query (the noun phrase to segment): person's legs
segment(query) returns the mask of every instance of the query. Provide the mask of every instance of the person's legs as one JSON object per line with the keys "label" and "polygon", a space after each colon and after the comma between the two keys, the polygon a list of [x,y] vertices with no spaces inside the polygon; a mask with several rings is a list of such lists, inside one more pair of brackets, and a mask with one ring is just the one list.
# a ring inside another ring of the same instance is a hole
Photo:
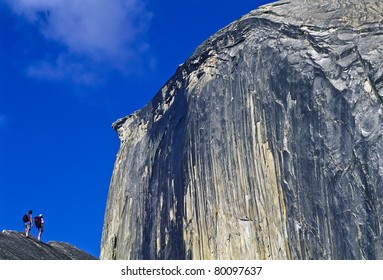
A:
{"label": "person's legs", "polygon": [[25,223],[25,230],[26,236],[28,239],[29,235],[30,227],[29,223]]}
{"label": "person's legs", "polygon": [[41,240],[41,236],[43,231],[42,226],[40,229],[39,227],[38,240],[40,241]]}

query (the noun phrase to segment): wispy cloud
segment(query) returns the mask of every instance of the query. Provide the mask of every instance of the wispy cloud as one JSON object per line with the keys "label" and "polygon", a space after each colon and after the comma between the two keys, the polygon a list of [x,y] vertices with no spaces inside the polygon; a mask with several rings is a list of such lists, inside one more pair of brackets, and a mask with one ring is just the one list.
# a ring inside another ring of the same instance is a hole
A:
{"label": "wispy cloud", "polygon": [[[149,26],[151,15],[147,10],[142,0],[22,0],[6,0],[14,12],[23,17],[38,28],[48,42],[54,41],[62,46],[60,52],[55,54],[55,58],[37,62],[30,66],[28,73],[35,76],[43,76],[47,78],[58,79],[65,76],[69,73],[86,73],[86,68],[78,63],[90,62],[100,64],[107,64],[116,68],[125,69],[130,59],[136,55],[145,43],[139,39]],[[83,77],[85,81],[90,78]]]}
{"label": "wispy cloud", "polygon": [[39,61],[33,63],[27,67],[26,72],[27,76],[35,78],[53,80],[62,80],[70,78],[72,82],[78,85],[96,85],[100,82],[100,78],[98,74],[101,74],[99,70],[95,69],[94,63],[84,58],[79,59],[72,55],[68,54],[60,53],[57,57],[51,58],[46,58],[45,60]]}

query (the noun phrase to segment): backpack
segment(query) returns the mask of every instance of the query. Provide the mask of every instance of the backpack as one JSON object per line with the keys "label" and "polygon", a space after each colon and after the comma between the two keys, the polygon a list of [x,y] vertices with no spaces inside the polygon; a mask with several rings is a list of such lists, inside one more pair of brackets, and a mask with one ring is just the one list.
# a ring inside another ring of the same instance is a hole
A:
{"label": "backpack", "polygon": [[37,229],[41,228],[41,217],[37,216],[34,218],[34,221],[36,228],[39,228]]}
{"label": "backpack", "polygon": [[22,218],[23,222],[25,223],[29,221],[28,215],[26,214],[24,214]]}

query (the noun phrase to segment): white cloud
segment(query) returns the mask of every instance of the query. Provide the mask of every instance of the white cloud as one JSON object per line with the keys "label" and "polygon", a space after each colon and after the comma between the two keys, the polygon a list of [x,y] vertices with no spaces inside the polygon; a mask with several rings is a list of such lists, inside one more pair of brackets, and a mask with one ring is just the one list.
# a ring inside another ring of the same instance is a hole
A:
{"label": "white cloud", "polygon": [[[44,71],[52,78],[58,78],[73,66],[79,70],[80,65],[74,66],[73,58],[85,58],[89,61],[111,65],[123,69],[127,63],[140,50],[140,45],[144,43],[139,38],[149,26],[151,15],[147,10],[142,0],[7,0],[13,11],[37,26],[47,40],[56,42],[63,46],[61,53],[56,54],[56,58],[52,61],[47,61],[36,63],[28,69],[28,73],[38,75]],[[65,65],[69,61],[70,65]]]}

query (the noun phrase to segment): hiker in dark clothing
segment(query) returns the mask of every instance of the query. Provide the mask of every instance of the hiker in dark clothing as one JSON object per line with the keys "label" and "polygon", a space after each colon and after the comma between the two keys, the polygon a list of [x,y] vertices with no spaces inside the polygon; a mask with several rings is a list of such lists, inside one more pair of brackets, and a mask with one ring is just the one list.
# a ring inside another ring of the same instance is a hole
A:
{"label": "hiker in dark clothing", "polygon": [[29,233],[33,225],[32,220],[32,210],[29,210],[23,217],[23,221],[25,226],[25,230],[26,238],[30,237],[29,236]]}
{"label": "hiker in dark clothing", "polygon": [[38,230],[38,238],[39,242],[41,240],[41,236],[44,230],[44,221],[43,216],[41,213],[40,215],[34,218],[35,222],[35,225]]}

